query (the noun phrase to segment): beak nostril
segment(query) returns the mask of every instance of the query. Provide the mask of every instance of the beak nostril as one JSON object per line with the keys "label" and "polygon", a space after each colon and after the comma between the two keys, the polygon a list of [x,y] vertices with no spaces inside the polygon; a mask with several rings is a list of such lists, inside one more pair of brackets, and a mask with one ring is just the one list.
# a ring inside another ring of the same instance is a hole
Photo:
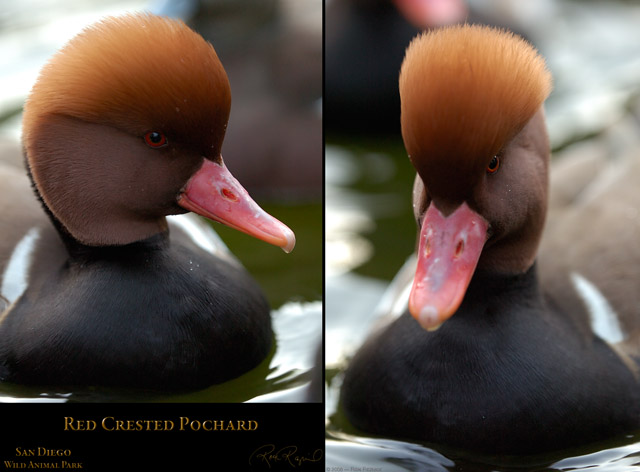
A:
{"label": "beak nostril", "polygon": [[464,241],[462,240],[460,240],[456,246],[454,257],[457,258],[463,253],[464,249]]}
{"label": "beak nostril", "polygon": [[226,188],[223,188],[220,193],[226,199],[232,201],[238,201],[238,197],[230,190]]}

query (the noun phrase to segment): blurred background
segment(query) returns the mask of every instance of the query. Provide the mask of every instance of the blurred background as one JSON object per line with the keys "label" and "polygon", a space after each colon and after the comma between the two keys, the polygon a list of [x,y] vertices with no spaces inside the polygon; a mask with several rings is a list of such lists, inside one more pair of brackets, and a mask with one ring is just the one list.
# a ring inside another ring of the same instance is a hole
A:
{"label": "blurred background", "polygon": [[[163,399],[170,401],[236,401],[305,400],[322,337],[323,244],[322,167],[322,0],[27,0],[19,2],[0,2],[0,159],[22,166],[20,131],[22,106],[41,68],[50,56],[69,39],[90,24],[106,16],[139,11],[146,11],[181,19],[212,43],[227,72],[232,90],[231,115],[222,151],[227,167],[264,209],[285,223],[296,233],[297,245],[291,255],[219,224],[212,224],[225,242],[263,287],[274,311],[273,319],[278,345],[270,357],[257,371],[239,379],[191,396]],[[78,392],[35,392],[18,389],[0,392],[7,401],[24,397],[64,401],[89,401],[119,398],[124,392],[110,392],[103,396]],[[318,399],[321,393],[318,387],[313,398]]]}
{"label": "blurred background", "polygon": [[[590,162],[594,175],[627,153],[640,153],[640,0],[326,0],[325,5],[325,84],[324,107],[326,194],[326,356],[327,466],[345,467],[352,464],[393,470],[512,470],[478,466],[473,458],[446,457],[420,445],[364,436],[351,428],[336,409],[342,374],[350,357],[369,333],[386,303],[385,290],[415,248],[416,228],[411,206],[411,191],[415,172],[408,159],[400,136],[398,74],[406,46],[418,32],[458,22],[480,23],[507,28],[528,39],[543,54],[554,77],[554,89],[545,106],[555,168],[571,173],[570,167],[564,164],[577,160]],[[630,437],[624,446],[613,444],[611,452],[591,451],[585,457],[540,459],[552,470],[632,470],[640,450],[639,438]]]}

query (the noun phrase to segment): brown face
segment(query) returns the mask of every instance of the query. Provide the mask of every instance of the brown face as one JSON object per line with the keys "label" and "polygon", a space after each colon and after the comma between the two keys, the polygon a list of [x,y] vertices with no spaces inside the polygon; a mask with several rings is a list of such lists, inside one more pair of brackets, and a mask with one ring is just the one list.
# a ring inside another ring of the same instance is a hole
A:
{"label": "brown face", "polygon": [[152,131],[139,136],[102,124],[88,123],[74,118],[54,116],[44,120],[42,126],[32,129],[32,134],[37,137],[29,151],[31,155],[46,156],[46,159],[30,159],[33,178],[44,201],[55,216],[75,239],[86,245],[119,245],[143,239],[167,229],[164,216],[192,211],[279,246],[288,252],[293,249],[296,239],[288,228],[262,210],[227,170],[220,154],[216,159],[205,158],[196,147],[184,145],[177,133]]}
{"label": "brown face", "polygon": [[487,254],[492,255],[497,243],[502,252],[515,238],[522,244],[522,238],[530,238],[532,244],[537,247],[537,238],[543,226],[547,205],[549,143],[544,120],[544,113],[541,108],[521,132],[514,137],[497,155],[486,158],[487,166],[479,171],[473,180],[474,184],[469,190],[464,179],[452,182],[448,187],[447,198],[440,198],[440,194],[425,190],[435,188],[427,182],[437,183],[441,177],[436,173],[428,175],[423,179],[417,175],[414,187],[413,203],[416,220],[420,223],[435,194],[435,204],[443,213],[448,214],[465,201],[490,223],[489,237],[480,266],[504,272],[521,272],[529,267],[535,254],[535,250],[524,250],[520,246],[515,256],[497,257],[486,257]]}
{"label": "brown face", "polygon": [[[544,224],[547,205],[549,146],[543,113],[540,109],[519,133],[507,143],[497,155],[485,158],[486,166],[474,175],[464,175],[457,181],[449,168],[441,172],[435,166],[429,174],[417,176],[414,188],[414,213],[420,226],[418,266],[410,299],[410,310],[426,329],[435,328],[455,312],[462,300],[468,284],[476,269],[513,274],[525,272],[533,264]],[[450,181],[444,197],[439,191],[445,175]]]}
{"label": "brown face", "polygon": [[158,148],[150,147],[143,136],[136,136],[106,125],[85,122],[71,117],[55,116],[49,118],[31,132],[36,138],[29,150],[30,155],[46,156],[46,158],[31,160],[31,171],[41,196],[54,215],[77,240],[86,244],[102,245],[141,239],[166,229],[165,215],[185,212],[176,202],[180,190],[202,164],[203,157],[192,151],[170,143]]}
{"label": "brown face", "polygon": [[499,168],[492,174],[487,173],[483,185],[478,186],[474,193],[479,212],[490,223],[490,235],[479,263],[480,267],[505,273],[522,273],[530,267],[535,259],[538,245],[541,237],[547,210],[548,170],[550,150],[543,112],[541,108],[521,132],[506,145],[499,155]]}

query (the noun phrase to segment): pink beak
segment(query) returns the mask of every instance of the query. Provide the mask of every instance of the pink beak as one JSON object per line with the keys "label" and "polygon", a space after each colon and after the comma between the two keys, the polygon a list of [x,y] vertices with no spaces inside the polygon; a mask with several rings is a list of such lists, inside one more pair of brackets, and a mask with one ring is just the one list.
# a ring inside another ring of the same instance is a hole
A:
{"label": "pink beak", "polygon": [[248,193],[226,168],[223,161],[219,164],[205,159],[203,165],[191,178],[178,198],[178,204],[188,210],[243,232],[266,242],[280,247],[287,253],[291,252],[295,245],[295,235],[288,227],[267,213],[255,203]]}
{"label": "pink beak", "polygon": [[409,311],[425,330],[434,330],[455,313],[462,301],[487,238],[488,222],[464,203],[451,214],[446,217],[431,203],[425,215],[420,233],[417,268],[409,300]]}

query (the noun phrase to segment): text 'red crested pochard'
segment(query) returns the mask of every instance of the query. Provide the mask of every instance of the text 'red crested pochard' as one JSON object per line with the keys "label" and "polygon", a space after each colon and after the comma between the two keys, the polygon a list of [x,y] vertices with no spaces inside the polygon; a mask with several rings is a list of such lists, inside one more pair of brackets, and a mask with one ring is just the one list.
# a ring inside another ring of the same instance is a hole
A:
{"label": "text 'red crested pochard'", "polygon": [[169,216],[193,212],[290,251],[296,242],[292,231],[260,208],[227,169],[220,153],[230,111],[231,93],[226,74],[212,46],[182,22],[146,13],[105,19],[79,33],[45,65],[25,104],[23,119],[23,146],[29,179],[7,166],[0,166],[0,226],[4,238],[0,246],[0,292],[3,308],[0,321],[0,377],[5,381],[30,384],[109,385],[160,388],[192,388],[225,381],[253,368],[266,357],[273,342],[269,306],[259,287],[232,256],[225,252],[212,229],[193,216]]}
{"label": "text 'red crested pochard'", "polygon": [[[406,311],[367,340],[348,366],[341,393],[341,407],[352,424],[367,432],[490,453],[526,454],[554,450],[627,433],[640,427],[640,386],[638,382],[638,339],[632,334],[640,328],[638,285],[640,278],[640,224],[630,229],[628,219],[609,219],[608,236],[598,242],[591,235],[583,240],[577,234],[591,231],[590,206],[572,209],[575,239],[566,239],[562,231],[554,233],[555,243],[542,246],[557,249],[536,263],[548,205],[549,144],[542,105],[551,90],[551,76],[538,52],[522,39],[506,31],[482,26],[460,25],[427,32],[412,40],[400,71],[401,123],[405,147],[417,172],[413,194],[414,213],[419,226],[418,247],[404,294]],[[588,290],[604,297],[612,318],[622,326],[616,337],[596,327],[599,315]],[[590,281],[602,280],[607,273],[610,286],[625,286],[627,291],[598,289]],[[640,192],[626,192],[627,204],[640,209]],[[598,199],[600,209],[620,204],[605,194]],[[547,260],[572,262],[547,270],[542,262]],[[602,251],[620,236],[616,245]]]}

